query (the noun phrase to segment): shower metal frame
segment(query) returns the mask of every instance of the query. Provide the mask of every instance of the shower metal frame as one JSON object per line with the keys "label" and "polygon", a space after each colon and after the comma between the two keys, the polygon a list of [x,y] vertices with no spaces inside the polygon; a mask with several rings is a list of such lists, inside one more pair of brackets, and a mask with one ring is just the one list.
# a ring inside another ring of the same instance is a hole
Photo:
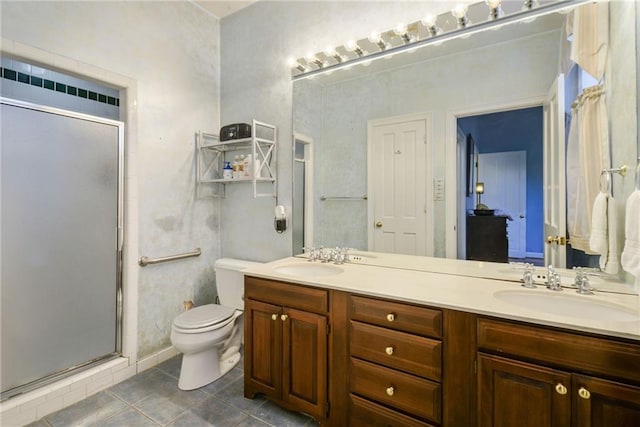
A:
{"label": "shower metal frame", "polygon": [[124,122],[78,112],[23,101],[5,97],[0,97],[1,104],[90,121],[115,126],[118,130],[117,167],[117,195],[116,264],[116,300],[115,351],[100,357],[49,374],[41,378],[5,391],[0,398],[0,402],[62,379],[110,360],[121,357],[122,353],[123,331],[123,259],[124,235]]}

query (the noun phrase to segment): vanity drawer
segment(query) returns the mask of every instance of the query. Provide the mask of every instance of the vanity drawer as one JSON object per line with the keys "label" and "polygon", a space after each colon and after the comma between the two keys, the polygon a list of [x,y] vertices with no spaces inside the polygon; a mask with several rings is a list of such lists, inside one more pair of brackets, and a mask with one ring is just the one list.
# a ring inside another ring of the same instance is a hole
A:
{"label": "vanity drawer", "polygon": [[352,427],[433,427],[433,425],[410,417],[354,395],[350,395],[349,426]]}
{"label": "vanity drawer", "polygon": [[358,395],[389,406],[412,415],[439,423],[441,416],[441,387],[438,383],[356,359],[351,358],[351,368],[350,373],[351,392]]}
{"label": "vanity drawer", "polygon": [[478,320],[478,345],[480,349],[499,354],[506,354],[534,360],[538,362],[546,362],[554,366],[596,374],[611,376],[628,381],[640,382],[640,345],[602,338],[581,335],[563,331],[496,320],[483,318]]}
{"label": "vanity drawer", "polygon": [[245,276],[245,298],[251,299],[283,306],[319,313],[326,313],[328,310],[328,291],[304,286],[248,276]]}
{"label": "vanity drawer", "polygon": [[432,309],[388,301],[356,296],[350,296],[350,315],[351,319],[359,321],[405,332],[413,333],[425,336],[439,338],[442,336],[442,314],[440,310]]}
{"label": "vanity drawer", "polygon": [[357,322],[350,321],[350,331],[351,355],[392,368],[439,381],[441,377],[441,341],[431,339]]}

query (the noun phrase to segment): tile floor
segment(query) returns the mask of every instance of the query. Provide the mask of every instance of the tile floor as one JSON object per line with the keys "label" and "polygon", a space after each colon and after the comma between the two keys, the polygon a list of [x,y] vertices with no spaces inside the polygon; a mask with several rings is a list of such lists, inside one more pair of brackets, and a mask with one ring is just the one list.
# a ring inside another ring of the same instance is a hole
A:
{"label": "tile floor", "polygon": [[214,383],[193,391],[180,391],[177,386],[181,360],[181,354],[173,358],[71,406],[51,414],[36,422],[29,424],[30,427],[97,426],[130,427],[163,426],[178,427],[215,426],[220,427],[313,426],[318,425],[315,421],[303,415],[286,411],[261,397],[252,400],[243,398],[243,360],[229,373]]}

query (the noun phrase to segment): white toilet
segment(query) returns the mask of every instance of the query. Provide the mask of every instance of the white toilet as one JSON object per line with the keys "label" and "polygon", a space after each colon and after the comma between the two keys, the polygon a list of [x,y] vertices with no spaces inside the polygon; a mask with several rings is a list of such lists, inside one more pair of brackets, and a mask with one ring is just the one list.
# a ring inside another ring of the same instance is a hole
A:
{"label": "white toilet", "polygon": [[240,349],[243,342],[244,278],[242,270],[259,263],[226,258],[216,260],[214,265],[218,295],[220,304],[209,304],[196,307],[181,314],[174,319],[170,338],[173,345],[183,356],[178,386],[181,390],[192,390],[211,383],[232,369],[241,358]]}

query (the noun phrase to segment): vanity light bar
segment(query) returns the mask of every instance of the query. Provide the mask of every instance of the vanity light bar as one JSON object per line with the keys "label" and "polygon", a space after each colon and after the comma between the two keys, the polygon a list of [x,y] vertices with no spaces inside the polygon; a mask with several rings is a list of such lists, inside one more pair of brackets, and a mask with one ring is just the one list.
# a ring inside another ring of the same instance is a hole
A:
{"label": "vanity light bar", "polygon": [[[419,21],[408,26],[408,28],[414,28],[419,25],[423,25],[429,34],[429,38],[418,39],[415,34],[411,35],[412,39],[408,43],[402,35],[401,37],[404,43],[397,46],[392,46],[385,44],[386,49],[373,52],[367,52],[359,45],[358,41],[351,40],[343,48],[346,53],[355,53],[356,57],[352,58],[339,54],[337,49],[325,49],[325,56],[334,58],[334,63],[324,62],[322,67],[316,66],[311,69],[313,63],[306,62],[303,57],[294,63],[300,66],[292,67],[292,80],[295,81],[361,64],[369,63],[374,60],[392,56],[399,53],[440,43],[460,37],[466,37],[498,26],[533,20],[537,17],[545,15],[582,4],[589,3],[594,0],[563,0],[553,1],[540,5],[535,1],[526,0],[522,9],[507,15],[496,12],[497,17],[493,18],[493,12],[490,5],[490,13],[487,20],[471,24],[467,18],[465,26],[451,29],[446,31],[437,26],[436,21],[439,19],[444,21],[449,13],[438,15],[435,20],[431,19]],[[389,31],[380,33],[381,37],[385,34],[394,33],[394,29]],[[470,6],[484,5],[485,1]],[[461,19],[456,17],[458,24]],[[306,68],[301,63],[307,63]],[[381,49],[377,43],[371,42],[376,45]]]}

